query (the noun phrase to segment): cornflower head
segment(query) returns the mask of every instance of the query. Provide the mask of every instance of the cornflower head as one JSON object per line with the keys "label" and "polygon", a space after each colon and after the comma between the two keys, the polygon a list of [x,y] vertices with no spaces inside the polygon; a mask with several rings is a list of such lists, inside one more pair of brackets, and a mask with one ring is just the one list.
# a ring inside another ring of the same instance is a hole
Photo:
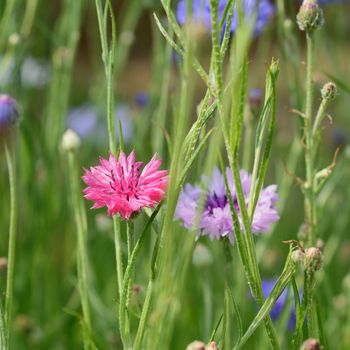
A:
{"label": "cornflower head", "polygon": [[[242,6],[245,18],[249,22],[256,8],[256,16],[254,30],[254,35],[256,36],[260,34],[269,21],[274,12],[274,7],[269,0],[242,0]],[[193,0],[192,7],[192,21],[195,23],[202,24],[209,32],[211,29],[211,21],[210,0]],[[179,24],[184,25],[187,21],[186,14],[187,2],[186,0],[180,0],[177,9],[177,17]],[[231,28],[231,34],[236,31],[238,24],[238,16],[237,9],[235,9],[233,14]],[[222,18],[228,0],[219,0],[218,10],[219,20]],[[224,25],[223,32],[226,25],[226,20]]]}
{"label": "cornflower head", "polygon": [[2,94],[0,96],[0,134],[4,133],[12,128],[13,128],[13,126],[17,124],[20,118],[20,116],[17,103],[14,98],[8,95]]}
{"label": "cornflower head", "polygon": [[[234,240],[234,231],[230,207],[226,193],[225,185],[223,176],[217,168],[215,168],[207,190],[202,189],[199,185],[186,184],[180,194],[175,213],[175,219],[181,220],[184,226],[191,230],[197,230],[197,236],[202,236],[209,235],[210,239],[228,237],[233,244]],[[275,204],[278,198],[276,185],[270,185],[261,191],[256,207],[252,222],[252,231],[256,233],[269,231],[271,224],[279,219]],[[243,228],[241,215],[238,203],[237,196],[231,170],[227,167],[226,172],[229,187],[234,207],[241,224],[241,229]],[[246,206],[248,205],[251,183],[251,177],[246,171],[241,170],[240,175]],[[204,206],[200,206],[201,198],[204,198]]]}
{"label": "cornflower head", "polygon": [[133,215],[137,214],[145,207],[152,208],[161,201],[164,197],[168,179],[166,170],[158,170],[161,164],[161,160],[157,159],[155,154],[150,161],[143,169],[141,173],[142,162],[135,162],[135,154],[133,150],[128,157],[121,151],[118,159],[111,153],[108,160],[100,157],[100,165],[90,168],[90,170],[85,169],[85,173],[82,179],[88,185],[84,190],[85,198],[95,202],[92,208],[100,208],[106,206],[109,215],[114,217],[118,212],[122,219],[130,219]]}

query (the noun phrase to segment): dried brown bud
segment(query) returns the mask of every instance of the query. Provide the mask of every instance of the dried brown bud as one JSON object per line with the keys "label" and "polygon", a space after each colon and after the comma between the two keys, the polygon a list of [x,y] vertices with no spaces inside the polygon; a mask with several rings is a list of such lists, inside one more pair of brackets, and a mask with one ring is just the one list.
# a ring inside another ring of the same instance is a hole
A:
{"label": "dried brown bud", "polygon": [[317,271],[321,268],[323,259],[322,252],[319,248],[315,247],[310,247],[312,248],[308,248],[305,250],[304,261],[304,266],[307,273],[311,273],[311,274]]}

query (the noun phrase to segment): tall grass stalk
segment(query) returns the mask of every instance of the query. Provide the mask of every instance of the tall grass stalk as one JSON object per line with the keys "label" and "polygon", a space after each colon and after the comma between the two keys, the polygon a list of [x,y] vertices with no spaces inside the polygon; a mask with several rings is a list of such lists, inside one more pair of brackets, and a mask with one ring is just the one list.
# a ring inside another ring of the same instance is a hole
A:
{"label": "tall grass stalk", "polygon": [[313,33],[306,33],[307,39],[307,60],[306,83],[306,98],[304,122],[305,148],[306,179],[304,187],[305,193],[305,217],[307,221],[308,229],[308,243],[310,247],[315,243],[317,226],[317,218],[315,198],[314,179],[313,145],[312,124],[313,90],[312,74],[313,70],[314,52],[314,40]]}
{"label": "tall grass stalk", "polygon": [[8,248],[8,264],[7,271],[6,290],[5,299],[4,318],[6,330],[5,335],[7,344],[10,344],[10,337],[12,325],[11,323],[12,317],[13,294],[14,280],[14,274],[16,246],[17,224],[17,208],[18,210],[17,193],[16,168],[16,158],[15,151],[9,143],[5,143],[5,152],[9,176],[10,194],[10,221],[9,225]]}
{"label": "tall grass stalk", "polygon": [[84,349],[95,349],[91,340],[92,333],[90,305],[89,299],[88,266],[88,257],[86,243],[87,235],[86,224],[84,220],[83,206],[81,202],[81,190],[78,181],[79,178],[77,168],[76,154],[73,152],[69,152],[68,155],[69,169],[69,173],[72,195],[72,200],[77,230],[77,262],[78,280],[79,292],[82,306],[83,318],[82,322],[83,326],[84,344]]}

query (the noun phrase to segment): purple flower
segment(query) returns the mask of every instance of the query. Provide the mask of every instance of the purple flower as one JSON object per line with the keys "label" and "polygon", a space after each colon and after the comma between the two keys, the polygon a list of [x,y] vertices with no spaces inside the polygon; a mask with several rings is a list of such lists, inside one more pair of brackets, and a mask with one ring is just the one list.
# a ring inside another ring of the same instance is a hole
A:
{"label": "purple flower", "polygon": [[[226,194],[225,185],[223,176],[216,167],[213,172],[212,178],[207,190],[202,189],[199,185],[193,186],[187,183],[180,194],[175,214],[175,219],[180,219],[185,227],[191,230],[197,230],[199,236],[209,235],[210,239],[219,238],[227,236],[233,244],[234,240],[234,231],[229,203]],[[253,233],[265,232],[269,231],[271,224],[280,218],[274,205],[278,198],[276,185],[271,185],[261,191],[253,218],[252,229]],[[226,174],[234,206],[242,227],[241,215],[238,204],[236,192],[231,170],[227,167]],[[240,175],[246,206],[248,204],[251,182],[251,176],[242,169]],[[200,203],[201,200],[205,201],[202,205],[203,209],[200,213]]]}
{"label": "purple flower", "polygon": [[135,96],[135,101],[136,105],[140,108],[142,108],[146,107],[149,101],[149,95],[145,92],[139,91]]}
{"label": "purple flower", "polygon": [[4,131],[9,129],[16,124],[19,120],[19,116],[18,106],[16,102],[11,96],[7,95],[3,94],[5,95],[0,95],[0,131]]}
{"label": "purple flower", "polygon": [[[254,35],[259,35],[268,22],[274,11],[274,7],[270,2],[270,0],[243,0],[242,4],[246,19],[249,20],[254,12],[255,8],[257,8],[257,13],[254,30]],[[192,20],[197,23],[201,23],[209,30],[211,30],[210,0],[193,0]],[[182,25],[186,23],[186,14],[187,0],[180,0],[177,9],[177,16],[178,22]],[[219,19],[221,19],[228,0],[219,0],[218,11]],[[238,16],[236,8],[232,18],[231,33],[234,33],[238,25]]]}
{"label": "purple flower", "polygon": [[[276,321],[280,316],[283,310],[286,306],[288,300],[294,297],[292,296],[294,295],[288,295],[288,293],[287,289],[284,289],[280,296],[277,300],[270,313],[272,319]],[[266,299],[271,292],[276,282],[276,279],[272,280],[263,280],[262,282],[262,286],[265,299]],[[291,304],[290,315],[288,323],[288,328],[289,330],[293,330],[295,326],[296,318],[296,311],[295,307],[294,298]]]}

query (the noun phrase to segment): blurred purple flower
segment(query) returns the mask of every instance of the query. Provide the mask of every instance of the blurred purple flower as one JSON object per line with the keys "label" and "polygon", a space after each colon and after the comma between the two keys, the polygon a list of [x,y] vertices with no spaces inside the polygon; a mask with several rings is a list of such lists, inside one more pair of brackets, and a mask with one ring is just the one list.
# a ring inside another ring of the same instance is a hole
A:
{"label": "blurred purple flower", "polygon": [[8,95],[3,94],[1,95],[0,96],[0,132],[5,131],[9,129],[16,124],[19,120],[20,115],[19,113],[18,106],[16,102],[12,97]]}
{"label": "blurred purple flower", "polygon": [[[270,18],[274,13],[274,7],[269,0],[243,0],[242,4],[246,19],[249,20],[253,14],[256,6],[257,10],[257,16],[255,22],[254,35],[259,35],[267,24]],[[192,18],[194,22],[203,24],[208,30],[211,30],[210,0],[193,0]],[[186,23],[186,14],[187,0],[180,0],[177,9],[177,16],[178,22],[182,25]],[[219,19],[221,19],[228,0],[219,0],[218,11]],[[231,33],[234,33],[238,25],[238,19],[237,10],[235,10],[233,15],[231,29]],[[224,25],[226,27],[226,20]]]}
{"label": "blurred purple flower", "polygon": [[[288,295],[288,293],[287,289],[284,289],[284,290],[280,296],[277,300],[270,313],[272,319],[276,321],[280,316],[283,310],[286,306],[288,299],[289,299],[293,298],[293,295]],[[266,299],[271,292],[277,280],[278,279],[273,279],[275,280],[264,280],[262,281],[262,285],[264,297]],[[293,330],[295,326],[296,318],[296,311],[295,307],[294,298],[291,304],[290,315],[288,323],[288,328],[289,330]]]}
{"label": "blurred purple flower", "polygon": [[138,92],[135,96],[135,101],[136,105],[140,108],[142,108],[146,107],[149,101],[149,96],[146,92],[140,91],[142,92]]}
{"label": "blurred purple flower", "polygon": [[[100,141],[108,141],[106,136],[108,132],[106,123],[104,120],[100,120],[96,106],[90,103],[88,103],[73,109],[68,113],[67,120],[67,127],[75,131],[82,138],[88,138]],[[116,136],[119,141],[119,131],[118,122],[120,119],[123,133],[123,141],[128,144],[131,140],[133,135],[133,130],[131,118],[131,110],[129,106],[124,104],[118,104],[115,109],[115,120]]]}
{"label": "blurred purple flower", "polygon": [[[175,214],[175,219],[180,219],[185,227],[192,230],[198,230],[198,236],[209,235],[210,239],[219,238],[227,236],[233,244],[234,240],[234,232],[230,208],[226,194],[223,174],[215,167],[207,192],[198,185],[193,186],[187,183],[180,194]],[[252,229],[254,233],[264,232],[269,231],[271,224],[280,218],[274,205],[278,199],[277,190],[277,185],[271,185],[261,191],[256,208],[252,224]],[[227,168],[226,173],[234,207],[241,222],[241,216],[231,170]],[[246,206],[248,204],[251,182],[251,177],[246,171],[241,170],[240,175]],[[202,213],[198,213],[201,196],[205,201]]]}

